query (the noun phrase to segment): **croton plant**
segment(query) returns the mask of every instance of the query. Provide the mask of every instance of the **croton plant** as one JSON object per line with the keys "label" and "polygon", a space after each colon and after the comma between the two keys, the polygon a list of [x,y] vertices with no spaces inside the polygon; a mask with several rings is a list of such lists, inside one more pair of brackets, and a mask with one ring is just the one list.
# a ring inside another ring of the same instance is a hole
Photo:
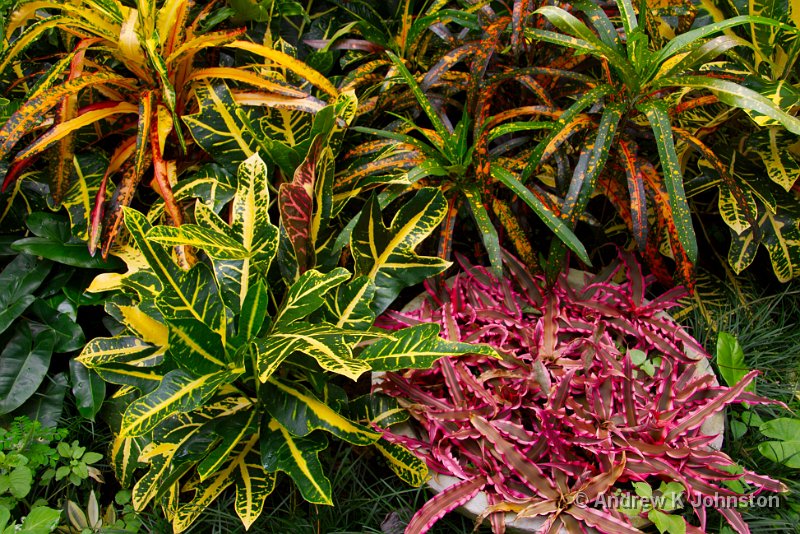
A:
{"label": "croton plant", "polygon": [[[256,151],[239,165],[237,175],[229,175],[217,163],[205,167],[175,188],[183,204],[196,197],[192,217],[181,226],[153,225],[165,207],[157,202],[147,216],[131,208],[124,208],[124,220],[131,243],[111,250],[125,261],[129,271],[98,276],[89,291],[118,291],[105,308],[118,324],[113,337],[95,338],[87,344],[78,360],[105,380],[121,387],[115,396],[123,408],[111,452],[112,463],[122,486],[133,485],[133,506],[139,511],[152,502],[160,503],[177,533],[189,527],[203,510],[228,487],[235,486],[235,509],[247,528],[258,518],[281,470],[290,476],[307,502],[333,505],[332,489],[318,455],[328,445],[328,435],[362,446],[376,444],[402,479],[418,484],[424,480],[428,469],[408,451],[383,439],[379,432],[360,422],[366,400],[350,403],[344,386],[366,372],[430,366],[436,358],[478,350],[490,355],[495,351],[440,339],[435,324],[390,331],[373,327],[374,318],[388,307],[402,289],[442,272],[449,264],[437,258],[418,255],[414,249],[444,217],[446,204],[440,191],[426,187],[403,199],[388,227],[376,199],[368,201],[347,234],[355,272],[338,266],[335,207],[330,198],[334,153],[344,109],[333,104],[319,111],[307,131],[314,138],[303,145],[306,155],[290,179],[278,187],[277,202],[271,202],[272,177],[280,168],[268,166]],[[193,263],[189,269],[182,269],[177,258]],[[226,182],[210,180],[210,173]]]}
{"label": "croton plant", "polygon": [[[647,280],[633,259],[625,255],[624,270],[618,264],[597,275],[562,276],[551,289],[527,272],[518,260],[505,256],[510,276],[497,280],[485,267],[470,267],[450,281],[441,295],[431,289],[419,308],[404,313],[388,312],[379,322],[387,328],[407,328],[432,323],[441,325],[443,337],[453,341],[478,342],[495,347],[500,358],[479,354],[439,360],[431,369],[387,374],[375,389],[396,399],[413,417],[415,434],[389,428],[383,434],[391,442],[408,447],[434,471],[460,479],[420,508],[405,532],[423,533],[445,514],[485,491],[489,506],[479,520],[489,517],[495,532],[504,532],[508,511],[520,518],[542,517],[541,532],[584,532],[587,526],[608,534],[637,533],[633,518],[653,511],[609,509],[596,503],[600,496],[633,489],[641,481],[655,488],[662,482],[682,489],[690,502],[700,501],[692,525],[679,516],[649,515],[650,520],[678,521],[678,530],[704,532],[708,505],[717,509],[737,532],[750,532],[737,509],[712,504],[730,495],[788,491],[782,483],[744,470],[713,446],[721,430],[705,423],[732,402],[762,403],[766,401],[745,390],[757,373],[751,372],[732,388],[719,386],[706,363],[707,356],[694,339],[665,313],[680,293],[676,289],[646,301]],[[614,274],[624,274],[624,283],[613,283]]]}

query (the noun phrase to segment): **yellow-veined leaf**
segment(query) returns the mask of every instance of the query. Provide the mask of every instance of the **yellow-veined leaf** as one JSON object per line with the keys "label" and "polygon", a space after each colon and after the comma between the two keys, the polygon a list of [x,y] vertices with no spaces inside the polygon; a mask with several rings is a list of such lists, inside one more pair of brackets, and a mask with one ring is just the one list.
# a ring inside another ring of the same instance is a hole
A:
{"label": "yellow-veined leaf", "polygon": [[339,267],[328,273],[321,273],[314,269],[305,272],[291,287],[274,320],[274,328],[279,329],[296,321],[304,318],[321,307],[328,292],[349,278],[350,274],[346,269]]}
{"label": "yellow-veined leaf", "polygon": [[313,358],[326,370],[343,375],[355,380],[362,374],[370,370],[369,365],[354,358],[351,350],[352,339],[358,340],[365,337],[374,337],[378,334],[368,332],[345,330],[329,324],[312,324],[305,322],[296,322],[291,326],[262,338],[257,339],[251,346],[255,352],[258,363],[259,378],[263,383],[270,378],[284,360],[297,350]]}
{"label": "yellow-veined leaf", "polygon": [[212,84],[207,80],[199,80],[193,87],[200,108],[198,113],[191,115],[184,115],[182,119],[189,129],[192,136],[201,148],[214,157],[217,162],[233,171],[239,164],[256,153],[258,142],[239,116],[239,108],[227,86],[222,82]]}
{"label": "yellow-veined leaf", "polygon": [[327,448],[328,443],[324,433],[320,432],[315,432],[303,437],[292,436],[277,420],[271,419],[268,425],[262,428],[262,464],[268,472],[282,471],[286,473],[292,478],[306,501],[310,503],[332,505],[331,490],[331,483],[324,474],[323,468],[318,457],[318,453]]}
{"label": "yellow-veined leaf", "polygon": [[227,464],[212,477],[194,486],[195,496],[190,502],[179,507],[173,519],[173,528],[176,533],[181,532],[188,528],[203,511],[230,485],[234,483],[236,490],[235,509],[247,530],[261,514],[266,497],[274,490],[276,478],[274,474],[266,472],[261,465],[259,449],[259,434],[252,435],[232,451]]}
{"label": "yellow-veined leaf", "polygon": [[326,403],[319,400],[309,391],[298,384],[287,384],[272,377],[262,387],[266,393],[263,397],[266,410],[287,430],[294,436],[307,436],[315,430],[324,430],[343,440],[356,445],[364,446],[372,444],[379,438],[380,434],[338,413]]}
{"label": "yellow-veined leaf", "polygon": [[191,411],[201,406],[207,399],[211,397],[222,384],[230,382],[239,374],[245,370],[226,370],[198,377],[181,370],[173,370],[166,374],[156,390],[130,404],[123,415],[121,432],[122,437],[141,435],[146,434],[164,420],[177,414]]}
{"label": "yellow-veined leaf", "polygon": [[428,468],[425,462],[416,456],[407,449],[381,438],[373,444],[383,456],[391,470],[402,480],[413,487],[421,487],[430,477]]}
{"label": "yellow-veined leaf", "polygon": [[301,61],[294,58],[283,52],[258,44],[239,40],[223,45],[226,47],[243,50],[265,58],[272,62],[279,68],[285,68],[308,81],[332,97],[338,96],[338,91],[328,79],[320,73]]}
{"label": "yellow-veined leaf", "polygon": [[[398,211],[389,227],[385,225],[377,197],[373,196],[363,209],[351,237],[351,248],[356,266],[356,276],[365,275],[375,284],[376,292],[371,307],[376,314],[386,309],[403,288],[420,282],[445,270],[449,263],[439,258],[420,256],[414,252],[414,248],[435,229],[445,216],[447,204],[440,190],[431,188],[423,188]],[[346,309],[340,323],[347,320],[349,314]],[[353,303],[353,308],[359,302],[357,297]]]}
{"label": "yellow-veined leaf", "polygon": [[423,324],[391,332],[392,338],[379,340],[369,345],[358,355],[359,359],[369,363],[373,371],[385,371],[404,368],[429,368],[438,358],[465,354],[479,354],[498,358],[496,351],[487,345],[483,345],[454,342],[445,340],[439,337],[439,326],[432,324]]}

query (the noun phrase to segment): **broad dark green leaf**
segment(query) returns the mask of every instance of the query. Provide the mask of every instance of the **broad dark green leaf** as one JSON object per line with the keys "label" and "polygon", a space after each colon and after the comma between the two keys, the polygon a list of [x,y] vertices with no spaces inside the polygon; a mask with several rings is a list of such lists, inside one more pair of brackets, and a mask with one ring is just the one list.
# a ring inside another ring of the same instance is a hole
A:
{"label": "broad dark green leaf", "polygon": [[36,257],[25,254],[17,254],[0,274],[0,310],[12,304],[23,297],[32,294],[42,283],[50,272],[52,265],[49,261],[40,261]]}
{"label": "broad dark green leaf", "polygon": [[38,389],[47,374],[56,338],[53,332],[46,330],[42,331],[34,337],[26,323],[22,323],[6,345],[0,355],[0,414],[6,414],[22,406]]}
{"label": "broad dark green leaf", "polygon": [[83,364],[74,359],[69,361],[69,371],[72,390],[79,413],[83,417],[93,421],[100,409],[105,399],[106,390],[105,383],[97,374],[86,368]]}
{"label": "broad dark green leaf", "polygon": [[66,373],[61,372],[53,376],[46,377],[42,385],[36,393],[22,405],[19,409],[15,411],[14,415],[24,415],[32,420],[39,421],[43,427],[55,428],[59,425],[64,404],[64,400],[68,387],[68,381]]}
{"label": "broad dark green leaf", "polygon": [[6,306],[4,309],[0,310],[0,333],[1,333],[7,330],[19,316],[21,316],[30,305],[37,300],[35,296],[31,295],[23,295]]}
{"label": "broad dark green leaf", "polygon": [[97,256],[91,256],[85,244],[81,243],[68,244],[41,237],[31,237],[17,240],[11,245],[12,249],[19,252],[41,257],[66,265],[85,268],[104,269],[116,269],[122,267],[122,263],[117,257],[109,256],[107,260]]}
{"label": "broad dark green leaf", "polygon": [[55,309],[43,300],[39,299],[32,303],[30,310],[33,315],[40,321],[49,327],[56,336],[56,343],[54,347],[54,352],[60,353],[73,351],[81,349],[85,343],[85,337],[81,326],[66,313],[62,311]]}

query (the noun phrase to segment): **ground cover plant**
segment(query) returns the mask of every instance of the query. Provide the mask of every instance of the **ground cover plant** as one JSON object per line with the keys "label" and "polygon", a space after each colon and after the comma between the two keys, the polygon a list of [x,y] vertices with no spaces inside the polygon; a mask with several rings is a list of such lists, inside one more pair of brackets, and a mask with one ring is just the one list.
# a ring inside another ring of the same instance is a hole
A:
{"label": "ground cover plant", "polygon": [[[419,438],[388,432],[387,437],[414,450],[434,471],[459,478],[459,482],[429,501],[408,524],[408,532],[425,532],[441,515],[471,499],[479,490],[487,493],[489,506],[484,515],[492,520],[496,532],[505,531],[505,512],[514,511],[521,517],[545,516],[541,528],[577,531],[585,524],[606,533],[638,532],[624,514],[646,516],[657,524],[684,524],[681,516],[669,516],[660,510],[608,510],[590,506],[601,494],[645,483],[655,488],[661,482],[690,498],[788,490],[782,483],[745,470],[711,445],[721,430],[703,424],[732,401],[758,404],[769,401],[744,392],[757,373],[745,373],[732,388],[717,386],[701,364],[709,356],[682,328],[662,312],[674,306],[675,291],[646,302],[644,295],[648,285],[637,264],[627,257],[623,284],[611,284],[616,268],[569,285],[565,274],[554,287],[545,287],[544,280],[533,278],[513,259],[515,279],[496,279],[482,267],[466,268],[443,293],[430,292],[419,309],[387,315],[387,324],[404,325],[438,322],[449,339],[480,342],[496,347],[503,359],[468,356],[443,360],[430,369],[388,375],[376,390],[396,398],[416,419]],[[749,530],[735,508],[717,507],[737,533]],[[703,530],[708,512],[705,503],[693,510]]]}
{"label": "ground cover plant", "polygon": [[[792,489],[777,511],[741,509],[743,520],[755,531],[795,524],[798,418],[779,404],[757,403],[757,395],[795,406],[796,365],[770,340],[720,316],[719,283],[733,288],[740,303],[754,302],[751,323],[782,329],[760,302],[799,274],[800,210],[797,209],[800,9],[793,0],[0,0],[0,427],[10,430],[17,416],[37,418],[48,433],[66,432],[64,449],[80,471],[30,488],[46,501],[22,503],[0,531],[401,531],[455,494],[435,498],[424,509],[427,466],[402,446],[380,438],[377,428],[408,419],[410,414],[384,396],[369,395],[369,372],[427,366],[439,357],[477,351],[482,366],[506,365],[486,346],[469,348],[435,323],[411,325],[397,332],[373,321],[388,309],[400,309],[426,282],[434,295],[465,257],[475,278],[504,280],[523,271],[503,251],[513,250],[545,294],[576,296],[560,279],[570,267],[597,273],[603,281],[619,247],[637,256],[662,285],[653,298],[679,282],[694,291],[673,312],[692,320],[723,386],[692,391],[698,384],[678,382],[692,365],[639,296],[622,306],[605,283],[579,299],[601,308],[572,325],[577,338],[609,306],[630,311],[622,321],[597,334],[607,357],[576,359],[571,382],[551,375],[551,384],[567,384],[564,404],[578,424],[605,412],[607,391],[591,383],[612,382],[612,392],[626,389],[610,361],[630,362],[635,410],[688,395],[689,406],[657,407],[668,426],[729,388],[747,402],[720,410],[727,418],[725,454],[661,460],[676,471],[646,484],[628,478],[632,469],[655,470],[648,453],[629,449],[609,463],[580,458],[613,485],[638,495],[700,491],[698,483],[740,491],[739,473],[722,473],[713,462],[763,473]],[[705,520],[671,508],[626,511],[653,517],[653,530],[746,528],[735,512],[709,510]],[[78,487],[68,481],[83,473],[81,443],[108,454],[93,463],[104,482],[84,478]],[[439,532],[470,530],[469,521],[450,514],[432,528]],[[623,512],[590,513],[593,521],[627,521]],[[517,306],[540,321],[554,311],[536,305]],[[628,344],[644,335],[641,347],[616,346],[601,341],[616,335]],[[613,424],[594,437],[606,446],[618,435]],[[586,520],[557,504],[562,523]],[[527,391],[536,394],[546,373],[539,368]],[[766,478],[753,481],[750,490],[779,488]],[[553,515],[548,499],[527,511]],[[3,468],[12,474],[22,461],[13,454]],[[694,426],[676,439],[701,441]],[[553,465],[538,465],[546,479]]]}

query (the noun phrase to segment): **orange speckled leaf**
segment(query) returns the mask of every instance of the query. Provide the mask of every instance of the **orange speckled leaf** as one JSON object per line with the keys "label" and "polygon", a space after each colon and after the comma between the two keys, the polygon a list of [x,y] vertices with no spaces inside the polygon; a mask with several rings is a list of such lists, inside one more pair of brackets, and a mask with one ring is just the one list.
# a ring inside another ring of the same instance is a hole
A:
{"label": "orange speckled leaf", "polygon": [[[640,175],[637,148],[632,141],[621,139],[618,145],[621,158],[627,179],[630,202],[630,224],[635,240],[640,251],[645,251],[647,244],[648,225],[647,214],[647,208],[644,185]],[[617,207],[628,204],[624,202],[620,204],[614,203]]]}
{"label": "orange speckled leaf", "polygon": [[0,159],[4,158],[21,138],[37,125],[45,113],[54,107],[65,97],[77,93],[82,89],[95,85],[104,84],[112,84],[124,81],[124,77],[101,73],[97,74],[84,75],[59,85],[56,85],[24,103],[7,121],[0,130]]}

